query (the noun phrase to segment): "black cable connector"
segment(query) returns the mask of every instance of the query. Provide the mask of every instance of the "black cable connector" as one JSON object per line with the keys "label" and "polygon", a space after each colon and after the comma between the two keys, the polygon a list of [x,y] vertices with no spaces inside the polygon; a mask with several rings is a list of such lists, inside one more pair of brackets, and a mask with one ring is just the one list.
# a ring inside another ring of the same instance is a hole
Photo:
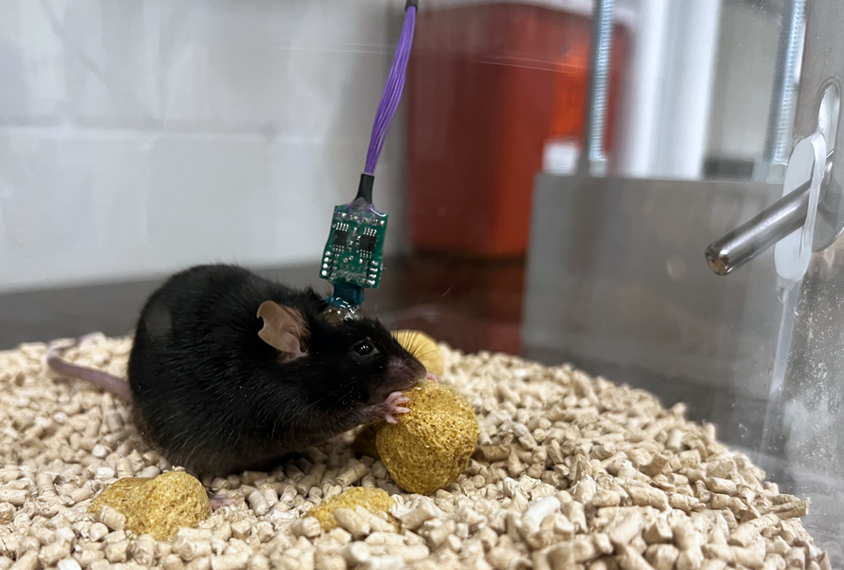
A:
{"label": "black cable connector", "polygon": [[405,10],[406,10],[412,6],[418,11],[418,0],[406,0],[406,5]]}
{"label": "black cable connector", "polygon": [[374,176],[365,173],[361,175],[358,192],[355,199],[362,198],[368,204],[372,204],[372,195],[374,180]]}

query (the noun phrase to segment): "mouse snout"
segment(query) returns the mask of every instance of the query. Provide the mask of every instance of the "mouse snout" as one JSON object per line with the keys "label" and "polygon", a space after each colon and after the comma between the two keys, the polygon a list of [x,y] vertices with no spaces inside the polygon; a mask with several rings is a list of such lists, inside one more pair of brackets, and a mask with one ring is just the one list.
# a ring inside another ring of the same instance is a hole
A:
{"label": "mouse snout", "polygon": [[425,368],[415,359],[391,358],[388,364],[386,377],[385,388],[388,392],[401,391],[409,388],[416,384],[421,379],[425,378],[426,372]]}
{"label": "mouse snout", "polygon": [[415,358],[402,361],[403,365],[407,368],[408,372],[407,373],[410,380],[410,385],[416,384],[414,383],[425,378],[427,373],[426,368]]}

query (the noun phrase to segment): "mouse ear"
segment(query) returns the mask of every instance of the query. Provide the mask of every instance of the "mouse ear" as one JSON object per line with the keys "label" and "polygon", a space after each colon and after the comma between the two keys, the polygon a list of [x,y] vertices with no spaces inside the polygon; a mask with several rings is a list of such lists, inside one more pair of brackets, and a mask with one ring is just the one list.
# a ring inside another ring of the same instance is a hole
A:
{"label": "mouse ear", "polygon": [[265,301],[259,306],[257,317],[263,319],[264,325],[257,335],[265,342],[279,351],[289,360],[301,357],[306,355],[303,340],[307,332],[307,326],[301,313],[297,310],[282,306],[272,301]]}

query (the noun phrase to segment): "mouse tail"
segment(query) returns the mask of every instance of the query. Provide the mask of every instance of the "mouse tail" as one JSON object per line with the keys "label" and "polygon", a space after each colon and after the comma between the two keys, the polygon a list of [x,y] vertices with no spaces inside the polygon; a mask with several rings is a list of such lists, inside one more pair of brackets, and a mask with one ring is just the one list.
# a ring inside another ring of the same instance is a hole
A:
{"label": "mouse tail", "polygon": [[86,381],[97,387],[105,390],[131,404],[132,398],[130,386],[126,380],[100,370],[76,365],[66,361],[62,357],[63,352],[76,343],[58,343],[49,348],[45,358],[47,366],[56,373],[66,377]]}

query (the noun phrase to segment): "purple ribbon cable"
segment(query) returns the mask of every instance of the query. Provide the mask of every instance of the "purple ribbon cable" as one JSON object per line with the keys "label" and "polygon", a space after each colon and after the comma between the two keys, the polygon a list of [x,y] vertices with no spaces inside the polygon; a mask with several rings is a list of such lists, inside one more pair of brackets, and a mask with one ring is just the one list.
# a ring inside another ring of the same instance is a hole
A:
{"label": "purple ribbon cable", "polygon": [[377,111],[367,155],[364,173],[373,176],[392,120],[400,101],[405,81],[407,66],[412,43],[416,16],[416,7],[411,5],[406,10],[404,23],[396,52],[384,90]]}

